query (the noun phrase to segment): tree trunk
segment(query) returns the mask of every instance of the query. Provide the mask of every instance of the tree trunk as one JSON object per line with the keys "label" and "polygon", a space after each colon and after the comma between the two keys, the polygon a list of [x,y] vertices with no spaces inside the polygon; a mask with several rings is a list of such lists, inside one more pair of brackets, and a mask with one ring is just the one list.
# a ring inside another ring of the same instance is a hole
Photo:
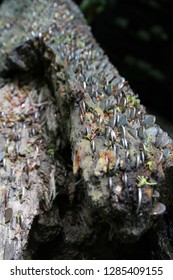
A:
{"label": "tree trunk", "polygon": [[[120,240],[129,250],[129,243],[137,242],[145,232],[154,231],[166,209],[164,203],[170,208],[173,200],[171,188],[173,163],[173,147],[171,138],[155,124],[155,117],[147,113],[125,79],[121,76],[95,41],[81,13],[75,4],[71,0],[36,1],[7,0],[2,3],[0,11],[0,106],[1,112],[0,121],[0,174],[1,178],[0,187],[0,247],[1,259],[15,259],[40,258],[42,251],[47,250],[46,258],[66,259],[85,258],[120,258],[121,254],[115,254],[114,250],[120,250]],[[114,251],[109,248],[109,244],[113,245]],[[173,258],[170,251],[168,257]]]}

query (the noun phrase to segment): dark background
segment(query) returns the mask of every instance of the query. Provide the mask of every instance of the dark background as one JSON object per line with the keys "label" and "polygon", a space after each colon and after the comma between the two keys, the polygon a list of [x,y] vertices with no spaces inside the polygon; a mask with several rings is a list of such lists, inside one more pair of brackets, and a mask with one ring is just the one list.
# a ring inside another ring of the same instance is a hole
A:
{"label": "dark background", "polygon": [[74,1],[80,5],[89,23],[92,27],[92,31],[95,37],[107,54],[112,62],[118,69],[121,75],[127,79],[135,93],[139,94],[142,103],[151,111],[164,117],[168,120],[173,121],[173,103],[172,99],[173,91],[173,15],[173,1],[171,0],[93,0]]}

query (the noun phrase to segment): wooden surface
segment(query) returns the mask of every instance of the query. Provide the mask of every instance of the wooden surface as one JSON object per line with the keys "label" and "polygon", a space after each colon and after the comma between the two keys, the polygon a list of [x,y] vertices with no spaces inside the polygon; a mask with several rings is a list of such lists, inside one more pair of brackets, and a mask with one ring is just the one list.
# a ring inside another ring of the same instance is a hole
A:
{"label": "wooden surface", "polygon": [[105,233],[102,237],[102,242],[113,241],[116,247],[119,242],[135,242],[150,228],[157,223],[156,217],[165,212],[164,202],[169,209],[172,203],[172,193],[169,186],[172,181],[173,155],[172,139],[155,124],[155,117],[147,114],[145,109],[134,94],[127,81],[121,76],[95,41],[80,11],[73,2],[63,0],[47,2],[43,0],[37,1],[18,1],[4,1],[0,9],[0,92],[0,136],[1,176],[0,195],[1,203],[0,208],[0,254],[2,259],[19,259],[37,257],[38,246],[54,240],[59,244],[59,253],[55,258],[81,258],[80,249],[82,245],[87,248],[96,240],[105,227]]}

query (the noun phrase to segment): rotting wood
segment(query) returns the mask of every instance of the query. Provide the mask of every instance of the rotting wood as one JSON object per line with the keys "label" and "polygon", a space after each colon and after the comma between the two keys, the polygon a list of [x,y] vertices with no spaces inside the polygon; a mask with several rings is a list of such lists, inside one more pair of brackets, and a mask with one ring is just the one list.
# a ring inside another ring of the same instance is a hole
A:
{"label": "rotting wood", "polygon": [[[109,234],[109,240],[114,238],[126,242],[134,242],[140,238],[142,234],[152,227],[157,215],[164,213],[165,207],[159,201],[165,203],[168,208],[172,202],[171,190],[169,189],[170,173],[173,167],[173,150],[171,138],[155,124],[155,117],[147,114],[145,110],[125,79],[121,76],[95,41],[81,13],[75,4],[69,0],[61,0],[48,2],[44,0],[34,1],[21,1],[5,1],[0,10],[0,48],[1,98],[1,194],[1,243],[0,247],[1,257],[6,259],[27,257],[28,238],[34,242],[42,243],[49,241],[63,233],[64,235],[63,244],[73,246],[77,240],[80,246],[93,235],[95,220],[99,225],[106,224],[110,227]],[[50,154],[67,151],[68,165],[72,156],[73,168],[69,168]],[[68,198],[69,207],[63,215],[62,203],[63,197]],[[77,229],[70,225],[77,222],[72,219],[74,210],[75,218],[81,226]],[[62,168],[64,174],[57,173],[58,163]],[[26,86],[24,82],[27,78],[31,80]],[[43,78],[43,84],[35,84]],[[156,191],[160,193],[160,197],[155,195]],[[63,183],[59,182],[61,176]],[[72,207],[75,202],[77,206]]]}
{"label": "rotting wood", "polygon": [[21,258],[22,248],[25,248],[29,233],[33,220],[36,216],[49,210],[56,195],[55,180],[55,166],[51,152],[51,138],[50,134],[51,130],[56,131],[57,121],[55,115],[56,109],[51,99],[47,103],[49,91],[46,87],[39,87],[39,94],[37,89],[30,85],[20,87],[14,83],[3,86],[0,90],[1,118],[1,136],[0,152],[1,158],[0,177],[1,181],[0,194],[1,201],[0,210],[1,219],[0,233],[1,237],[0,244],[1,259]]}

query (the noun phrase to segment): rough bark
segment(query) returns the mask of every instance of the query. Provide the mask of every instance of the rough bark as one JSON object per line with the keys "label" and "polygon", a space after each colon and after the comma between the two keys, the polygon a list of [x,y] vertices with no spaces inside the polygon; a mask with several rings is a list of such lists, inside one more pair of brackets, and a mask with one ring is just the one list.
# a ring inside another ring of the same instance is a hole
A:
{"label": "rough bark", "polygon": [[155,122],[155,116],[148,115],[129,85],[113,66],[95,41],[81,13],[75,4],[69,0],[48,1],[42,0],[10,1],[3,2],[0,12],[0,34],[1,112],[0,124],[1,140],[0,149],[1,169],[0,250],[2,259],[20,259],[37,256],[38,244],[46,244],[54,239],[60,253],[55,254],[57,258],[83,258],[91,255],[81,253],[81,249],[88,251],[99,242],[106,245],[109,239],[118,248],[119,241],[127,243],[135,242],[147,231],[157,226],[157,217],[165,211],[164,202],[169,209],[172,202],[170,182],[172,182],[173,152],[172,140]]}

